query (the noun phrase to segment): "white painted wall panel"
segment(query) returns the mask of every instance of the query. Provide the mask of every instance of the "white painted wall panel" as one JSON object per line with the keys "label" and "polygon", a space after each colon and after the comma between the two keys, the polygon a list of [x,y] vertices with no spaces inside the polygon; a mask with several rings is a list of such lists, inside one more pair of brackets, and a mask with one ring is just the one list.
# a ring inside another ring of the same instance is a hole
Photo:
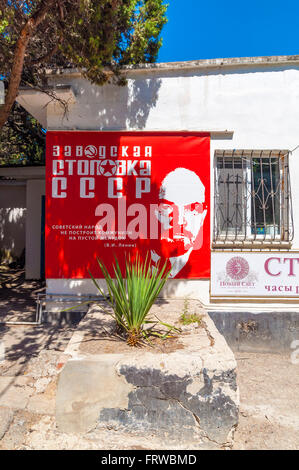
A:
{"label": "white painted wall panel", "polygon": [[25,233],[26,211],[26,188],[25,183],[21,184],[4,184],[0,182],[0,257],[4,260],[11,261],[15,258],[20,256],[25,246]]}
{"label": "white painted wall panel", "polygon": [[41,242],[41,219],[42,197],[45,193],[45,180],[27,180],[27,204],[26,227],[26,279],[40,279],[40,264]]}

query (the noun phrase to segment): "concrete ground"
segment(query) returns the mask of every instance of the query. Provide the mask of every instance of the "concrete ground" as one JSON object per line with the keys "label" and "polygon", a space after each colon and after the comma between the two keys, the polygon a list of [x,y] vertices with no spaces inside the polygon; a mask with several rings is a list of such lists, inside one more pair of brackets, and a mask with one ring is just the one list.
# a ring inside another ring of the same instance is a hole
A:
{"label": "concrete ground", "polygon": [[239,424],[235,436],[234,449],[244,450],[249,449],[261,449],[268,450],[287,449],[292,450],[299,449],[299,364],[292,363],[291,354],[272,354],[235,352],[238,366],[237,376],[240,392],[240,405]]}
{"label": "concrete ground", "polygon": [[55,408],[56,378],[60,367],[59,362],[64,350],[73,333],[74,329],[69,327],[61,328],[43,325],[41,326],[18,326],[0,327],[0,449],[14,449],[23,448],[25,442],[32,429],[33,424],[38,422],[46,416],[53,417]]}
{"label": "concrete ground", "polygon": [[[153,435],[124,435],[113,430],[98,430],[85,434],[62,434],[57,431],[54,417],[56,386],[58,375],[65,358],[65,350],[76,328],[68,326],[60,327],[48,325],[36,326],[0,326],[0,449],[142,449],[179,449],[179,446],[164,445]],[[299,449],[299,364],[291,363],[291,350],[289,355],[236,352],[238,367],[238,382],[240,390],[240,420],[235,436],[234,449]],[[22,295],[13,292],[13,288],[18,289],[18,278],[11,282],[7,275],[4,289],[11,289],[9,301],[2,295],[0,299],[0,315],[4,318],[10,312],[14,312],[13,317],[30,319],[30,314],[35,310],[27,309],[26,305],[32,306],[33,290],[43,288],[37,285],[23,287],[21,282]]]}
{"label": "concrete ground", "polygon": [[[178,446],[164,445],[153,435],[144,436],[124,435],[113,430],[97,430],[83,435],[59,433],[56,428],[54,413],[57,377],[63,360],[63,352],[70,332],[61,331],[51,335],[45,331],[40,339],[43,343],[51,338],[51,348],[43,348],[30,358],[25,358],[14,364],[14,353],[9,354],[9,358],[0,364],[0,449],[170,449],[178,449]],[[237,358],[241,404],[240,409],[240,420],[235,436],[235,443],[233,448],[237,450],[269,449],[299,449],[299,443],[299,365],[292,364],[290,357],[272,354],[238,353]],[[28,333],[32,341],[33,335],[32,331],[11,330],[4,332],[3,340],[17,335],[21,345]],[[17,345],[17,340],[11,344]],[[190,449],[197,448],[191,445]]]}
{"label": "concrete ground", "polygon": [[[16,449],[23,445],[24,437],[33,423],[40,420],[44,415],[53,416],[55,407],[55,401],[56,379],[59,366],[59,360],[74,331],[74,327],[66,326],[62,327],[49,325],[9,325],[0,324],[0,449]],[[1,265],[0,270],[0,322],[13,321],[34,321],[36,309],[36,293],[44,291],[44,281],[26,281],[24,277],[24,270]]]}
{"label": "concrete ground", "polygon": [[36,295],[40,292],[44,292],[45,288],[45,282],[38,280],[25,280],[25,273],[24,269],[10,267],[6,265],[0,265],[0,322],[7,321],[34,321],[36,312]]}

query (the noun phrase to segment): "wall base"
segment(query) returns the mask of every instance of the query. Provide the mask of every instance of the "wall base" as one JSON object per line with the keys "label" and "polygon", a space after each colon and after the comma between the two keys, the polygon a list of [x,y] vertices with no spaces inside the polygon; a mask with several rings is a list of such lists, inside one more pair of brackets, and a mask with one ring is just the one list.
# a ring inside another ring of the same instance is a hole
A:
{"label": "wall base", "polygon": [[270,312],[255,313],[251,312],[233,312],[215,311],[209,310],[209,314],[213,320],[220,333],[223,334],[229,345],[234,351],[263,352],[292,352],[292,342],[299,339],[299,312],[283,312],[278,310]]}

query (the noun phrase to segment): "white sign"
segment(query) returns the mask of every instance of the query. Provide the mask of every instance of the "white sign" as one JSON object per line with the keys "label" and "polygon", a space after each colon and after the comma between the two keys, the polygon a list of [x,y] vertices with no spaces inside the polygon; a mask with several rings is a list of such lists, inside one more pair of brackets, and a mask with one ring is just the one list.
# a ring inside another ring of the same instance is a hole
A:
{"label": "white sign", "polygon": [[211,297],[231,297],[235,296],[248,297],[299,297],[299,252],[270,252],[211,252]]}

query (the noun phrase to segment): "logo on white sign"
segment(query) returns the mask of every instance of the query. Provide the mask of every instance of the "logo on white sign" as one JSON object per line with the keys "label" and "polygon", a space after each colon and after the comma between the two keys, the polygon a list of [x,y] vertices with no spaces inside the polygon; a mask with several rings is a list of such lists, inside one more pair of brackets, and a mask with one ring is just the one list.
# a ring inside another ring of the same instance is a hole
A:
{"label": "logo on white sign", "polygon": [[249,265],[247,261],[244,258],[240,257],[233,257],[227,262],[226,267],[226,272],[229,277],[235,280],[239,280],[243,279],[248,276],[249,272]]}

